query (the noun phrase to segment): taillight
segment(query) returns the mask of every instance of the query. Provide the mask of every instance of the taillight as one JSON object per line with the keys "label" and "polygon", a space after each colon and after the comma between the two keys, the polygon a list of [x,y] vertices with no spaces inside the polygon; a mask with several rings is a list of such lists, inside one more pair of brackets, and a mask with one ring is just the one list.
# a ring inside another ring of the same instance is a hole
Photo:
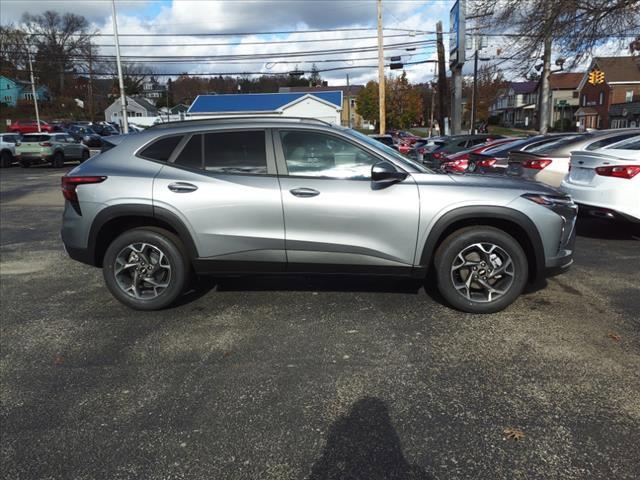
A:
{"label": "taillight", "polygon": [[61,186],[63,195],[65,199],[71,202],[77,203],[78,201],[76,190],[78,185],[100,183],[106,180],[107,176],[63,176],[61,179]]}
{"label": "taillight", "polygon": [[458,159],[456,160],[448,161],[443,164],[443,167],[447,170],[451,170],[459,172],[463,172],[466,171],[468,165],[468,161],[465,159]]}
{"label": "taillight", "polygon": [[424,155],[426,151],[427,150],[423,147],[419,147],[417,150],[417,151],[420,155]]}
{"label": "taillight", "polygon": [[436,159],[440,159],[444,157],[444,153],[440,152],[433,152],[432,156]]}
{"label": "taillight", "polygon": [[635,177],[640,171],[640,165],[631,165],[627,166],[617,166],[597,167],[595,170],[598,175],[618,178],[629,179]]}
{"label": "taillight", "polygon": [[523,168],[528,168],[537,170],[541,170],[545,168],[552,163],[552,159],[534,159],[530,160],[525,160],[521,163]]}
{"label": "taillight", "polygon": [[52,145],[52,143],[50,142],[40,142],[39,145],[45,147],[51,147]]}
{"label": "taillight", "polygon": [[495,158],[490,158],[486,159],[483,159],[476,162],[476,165],[480,167],[490,167],[494,165],[497,161],[497,159]]}

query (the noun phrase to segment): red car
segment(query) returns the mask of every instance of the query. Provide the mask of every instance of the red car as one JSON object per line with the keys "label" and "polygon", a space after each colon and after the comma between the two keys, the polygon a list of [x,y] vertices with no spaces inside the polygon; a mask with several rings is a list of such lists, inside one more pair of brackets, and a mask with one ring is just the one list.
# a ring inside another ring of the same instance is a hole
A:
{"label": "red car", "polygon": [[[37,133],[38,129],[36,121],[31,119],[23,119],[21,120],[16,120],[8,127],[8,131],[14,133],[26,134],[29,133]],[[56,127],[47,123],[47,122],[40,120],[40,127],[42,132],[51,133],[56,131]]]}
{"label": "red car", "polygon": [[[467,170],[469,157],[471,153],[482,153],[487,150],[502,144],[518,140],[515,138],[502,138],[489,141],[489,142],[475,146],[474,148],[455,153],[450,154],[446,156],[446,160],[442,163],[441,168],[444,170],[452,172],[464,172]],[[478,166],[490,167],[495,163],[496,159],[489,159],[481,161],[487,163]]]}

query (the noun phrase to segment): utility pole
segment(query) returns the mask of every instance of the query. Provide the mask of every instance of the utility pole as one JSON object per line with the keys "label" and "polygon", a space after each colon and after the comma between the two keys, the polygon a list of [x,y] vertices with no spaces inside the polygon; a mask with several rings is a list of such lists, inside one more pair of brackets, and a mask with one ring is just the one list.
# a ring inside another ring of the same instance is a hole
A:
{"label": "utility pole", "polygon": [[377,25],[378,47],[378,65],[379,87],[379,134],[383,136],[386,132],[385,87],[384,57],[383,44],[382,13],[382,0],[377,0]]}
{"label": "utility pole", "polygon": [[435,83],[434,81],[431,85],[431,102],[430,115],[429,134],[429,138],[432,137],[433,130],[434,114],[434,109],[435,87]]}
{"label": "utility pole", "polygon": [[478,60],[478,48],[475,49],[474,62],[473,87],[472,94],[471,124],[470,134],[476,134],[476,129],[477,103],[477,82]]}
{"label": "utility pole", "polygon": [[112,8],[113,24],[116,52],[117,68],[118,72],[121,101],[122,128],[124,134],[129,134],[127,111],[127,104],[125,91],[123,77],[120,53],[119,39],[118,37],[117,22],[115,0],[112,0]]}
{"label": "utility pole", "polygon": [[32,64],[31,51],[30,47],[28,47],[28,56],[30,75],[31,86],[33,99],[34,103],[37,127],[39,133],[41,133],[41,129],[39,113],[37,98],[35,83]]}
{"label": "utility pole", "polygon": [[442,29],[442,22],[438,21],[436,25],[437,38],[438,72],[438,104],[439,110],[438,121],[441,135],[445,135],[445,117],[447,116],[446,105],[446,99],[448,98],[447,89],[445,58],[445,54]]}
{"label": "utility pole", "polygon": [[346,76],[347,92],[347,105],[348,123],[348,127],[352,129],[351,110],[351,101],[350,88],[349,75],[347,72]]}
{"label": "utility pole", "polygon": [[543,66],[541,82],[540,103],[540,115],[539,126],[540,134],[545,134],[548,132],[549,122],[550,82],[549,82],[551,66],[551,58],[552,40],[550,35],[546,35],[544,42]]}
{"label": "utility pole", "polygon": [[94,110],[93,87],[93,80],[92,57],[92,46],[89,42],[89,56],[88,60],[89,76],[88,91],[89,113],[90,118],[91,122],[94,122]]}
{"label": "utility pole", "polygon": [[462,93],[462,67],[455,67],[452,72],[453,93],[451,111],[451,134],[456,135],[461,133]]}

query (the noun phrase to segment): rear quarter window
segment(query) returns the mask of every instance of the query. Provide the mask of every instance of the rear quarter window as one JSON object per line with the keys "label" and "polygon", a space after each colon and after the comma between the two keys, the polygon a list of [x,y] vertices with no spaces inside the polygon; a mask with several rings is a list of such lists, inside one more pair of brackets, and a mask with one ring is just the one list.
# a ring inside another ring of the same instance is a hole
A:
{"label": "rear quarter window", "polygon": [[590,144],[586,146],[585,150],[592,151],[621,141],[635,136],[638,134],[634,131],[633,133],[623,134],[614,136],[599,140]]}
{"label": "rear quarter window", "polygon": [[183,137],[182,135],[166,137],[154,141],[140,152],[139,156],[146,159],[154,160],[163,162],[167,162]]}

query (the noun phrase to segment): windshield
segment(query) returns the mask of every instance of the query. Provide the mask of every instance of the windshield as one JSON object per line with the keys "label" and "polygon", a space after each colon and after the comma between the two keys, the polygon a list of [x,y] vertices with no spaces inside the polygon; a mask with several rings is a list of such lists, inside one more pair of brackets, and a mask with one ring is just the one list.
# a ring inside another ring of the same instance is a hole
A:
{"label": "windshield", "polygon": [[343,131],[348,134],[361,140],[375,148],[384,152],[402,164],[415,169],[419,172],[426,173],[433,173],[433,171],[414,161],[400,154],[400,153],[384,144],[352,129],[345,128]]}

